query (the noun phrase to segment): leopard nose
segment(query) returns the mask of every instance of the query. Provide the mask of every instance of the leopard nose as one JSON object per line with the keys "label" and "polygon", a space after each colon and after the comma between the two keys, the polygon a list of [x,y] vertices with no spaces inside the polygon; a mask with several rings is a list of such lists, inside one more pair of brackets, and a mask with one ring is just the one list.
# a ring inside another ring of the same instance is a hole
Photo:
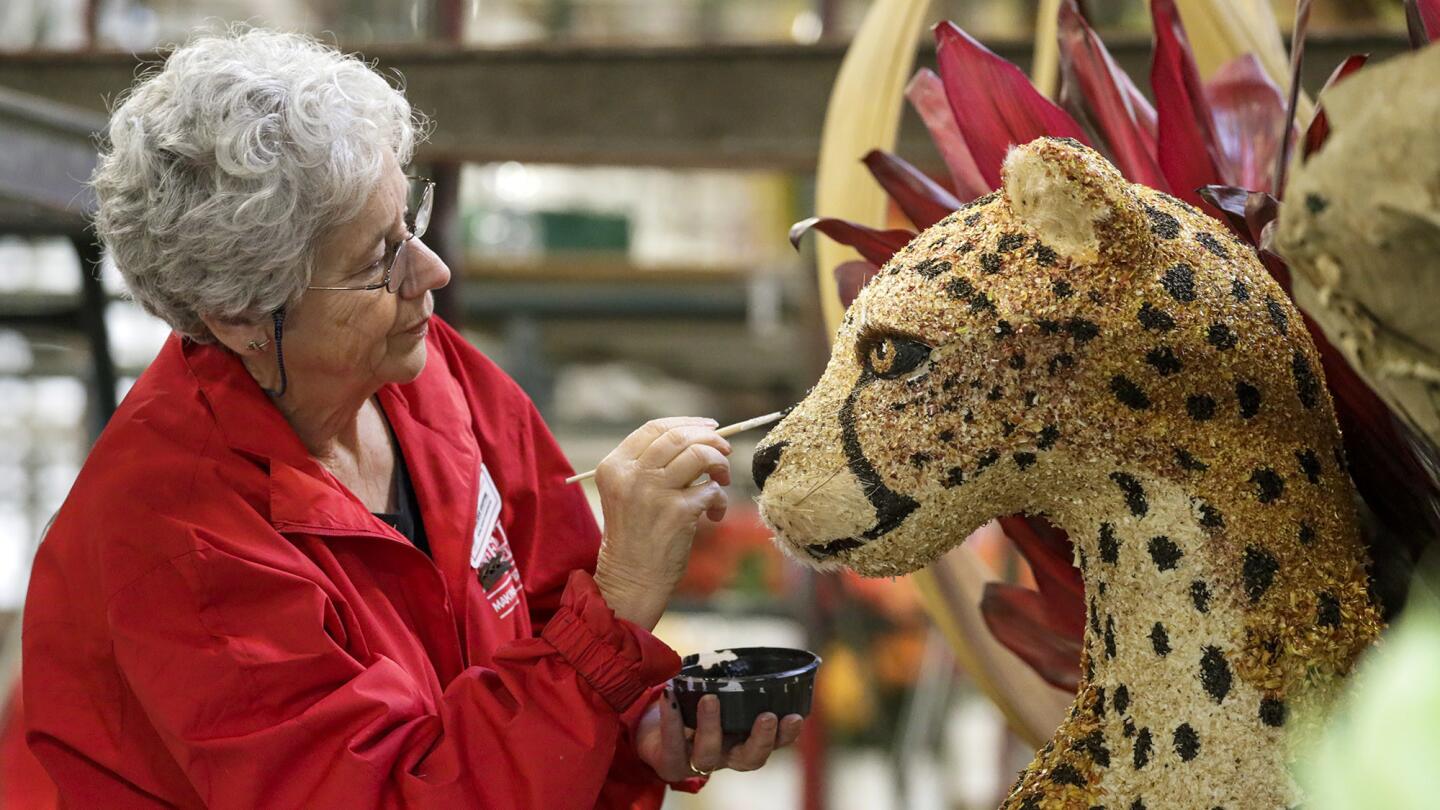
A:
{"label": "leopard nose", "polygon": [[781,441],[758,449],[753,456],[752,465],[752,472],[754,480],[758,489],[763,491],[766,480],[771,476],[778,466],[781,455],[788,442]]}

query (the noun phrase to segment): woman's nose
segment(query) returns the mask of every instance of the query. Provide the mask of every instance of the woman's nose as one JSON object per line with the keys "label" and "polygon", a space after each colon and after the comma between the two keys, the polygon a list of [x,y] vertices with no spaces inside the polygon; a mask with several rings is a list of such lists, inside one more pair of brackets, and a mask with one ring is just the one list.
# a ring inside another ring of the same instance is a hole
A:
{"label": "woman's nose", "polygon": [[410,239],[405,249],[408,255],[404,257],[410,266],[406,268],[407,276],[399,291],[402,295],[409,298],[418,297],[429,291],[445,287],[451,279],[451,271],[441,258],[418,237]]}

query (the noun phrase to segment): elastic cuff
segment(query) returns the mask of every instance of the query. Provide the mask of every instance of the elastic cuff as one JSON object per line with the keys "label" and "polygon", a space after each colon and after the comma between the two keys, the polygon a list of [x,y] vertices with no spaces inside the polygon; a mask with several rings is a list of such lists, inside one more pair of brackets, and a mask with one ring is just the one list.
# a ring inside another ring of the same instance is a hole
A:
{"label": "elastic cuff", "polygon": [[678,673],[680,666],[679,656],[650,633],[631,623],[615,617],[589,574],[578,570],[571,573],[558,610],[542,631],[541,637],[555,648],[615,711],[624,712],[652,686],[664,682]]}

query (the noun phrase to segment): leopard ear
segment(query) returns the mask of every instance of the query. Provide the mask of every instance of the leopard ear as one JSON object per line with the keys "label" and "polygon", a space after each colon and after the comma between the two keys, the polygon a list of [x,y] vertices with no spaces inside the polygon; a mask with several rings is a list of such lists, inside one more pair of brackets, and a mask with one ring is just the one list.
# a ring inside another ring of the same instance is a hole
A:
{"label": "leopard ear", "polygon": [[1141,205],[1130,190],[1130,183],[1098,153],[1072,139],[1040,138],[1009,150],[1002,167],[1003,192],[1013,211],[1046,244],[1078,264],[1144,264],[1152,249],[1149,227]]}

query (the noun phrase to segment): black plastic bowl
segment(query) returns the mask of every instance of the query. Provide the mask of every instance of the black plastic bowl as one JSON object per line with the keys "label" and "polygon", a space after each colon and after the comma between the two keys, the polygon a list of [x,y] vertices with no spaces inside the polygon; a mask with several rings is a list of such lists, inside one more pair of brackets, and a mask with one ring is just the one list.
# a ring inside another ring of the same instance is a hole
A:
{"label": "black plastic bowl", "polygon": [[[682,659],[682,668],[672,683],[685,726],[696,728],[698,702],[704,695],[715,694],[719,697],[721,724],[726,746],[746,740],[757,717],[764,712],[774,713],[779,720],[790,714],[807,716],[811,709],[814,679],[822,659],[810,651],[780,648],[755,647],[720,650],[713,653],[688,655]],[[700,666],[703,657],[709,666]]]}

